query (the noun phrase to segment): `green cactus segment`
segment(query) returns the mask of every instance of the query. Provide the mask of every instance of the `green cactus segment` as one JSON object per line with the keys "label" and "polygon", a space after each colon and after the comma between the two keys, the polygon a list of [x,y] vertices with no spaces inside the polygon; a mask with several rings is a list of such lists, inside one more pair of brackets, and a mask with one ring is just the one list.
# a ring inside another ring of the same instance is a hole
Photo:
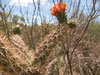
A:
{"label": "green cactus segment", "polygon": [[67,18],[65,12],[63,13],[58,15],[57,18],[57,20],[60,21],[58,22],[62,24],[63,23],[67,23]]}
{"label": "green cactus segment", "polygon": [[68,22],[69,29],[70,28],[72,29],[76,27],[76,23],[72,21]]}
{"label": "green cactus segment", "polygon": [[13,33],[16,34],[20,34],[20,28],[19,27],[15,27],[13,30]]}

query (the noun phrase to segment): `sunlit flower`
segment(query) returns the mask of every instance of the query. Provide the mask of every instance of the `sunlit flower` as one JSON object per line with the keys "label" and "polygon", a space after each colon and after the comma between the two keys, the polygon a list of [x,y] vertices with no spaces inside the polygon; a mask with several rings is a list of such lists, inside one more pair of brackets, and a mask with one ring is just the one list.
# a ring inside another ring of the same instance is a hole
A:
{"label": "sunlit flower", "polygon": [[64,13],[66,9],[66,4],[65,3],[63,4],[60,2],[56,4],[53,8],[54,9],[50,9],[52,15],[54,16],[58,16],[60,14]]}

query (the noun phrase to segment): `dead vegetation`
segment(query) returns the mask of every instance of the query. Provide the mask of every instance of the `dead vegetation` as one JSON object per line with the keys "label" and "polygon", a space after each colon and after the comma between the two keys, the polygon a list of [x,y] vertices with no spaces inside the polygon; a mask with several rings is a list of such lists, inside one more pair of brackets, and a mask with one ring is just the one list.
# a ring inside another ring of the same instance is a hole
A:
{"label": "dead vegetation", "polygon": [[[6,3],[3,7],[2,2],[1,0],[0,1],[0,7],[2,11],[0,13],[0,39],[0,75],[100,75],[100,34],[96,33],[92,34],[91,32],[92,30],[91,28],[89,32],[88,26],[90,28],[92,24],[96,24],[100,25],[100,24],[93,20],[99,16],[100,14],[100,6],[97,0],[91,0],[92,2],[91,6],[90,8],[87,4],[87,0],[86,0],[85,7],[83,6],[82,10],[81,8],[80,10],[81,0],[75,1],[70,0],[68,3],[69,5],[66,14],[71,17],[68,20],[68,22],[73,21],[75,22],[76,26],[73,30],[69,26],[68,27],[69,23],[60,24],[58,22],[55,26],[52,24],[46,23],[46,17],[42,16],[41,15],[41,11],[40,0],[38,2],[37,8],[34,0],[33,1],[34,9],[33,14],[32,21],[33,22],[29,23],[30,18],[28,18],[28,16],[26,21],[21,7],[20,8],[21,17],[22,23],[20,23],[12,18],[12,22],[8,22],[8,18],[11,13],[13,7],[10,8],[8,14],[5,13],[7,5]],[[21,33],[16,35],[11,31],[13,31],[12,24],[16,25],[20,25],[21,29]],[[37,13],[38,13],[42,21],[41,26],[38,26],[37,22],[37,18],[34,18],[36,12]],[[84,8],[86,8],[88,12],[88,13],[85,17],[84,13]],[[27,9],[26,13],[27,17],[29,12]],[[31,26],[27,26],[27,21],[28,22]],[[55,6],[55,0],[52,0]],[[64,0],[60,0],[60,2],[64,2]],[[13,16],[16,17],[16,16],[17,15]]]}

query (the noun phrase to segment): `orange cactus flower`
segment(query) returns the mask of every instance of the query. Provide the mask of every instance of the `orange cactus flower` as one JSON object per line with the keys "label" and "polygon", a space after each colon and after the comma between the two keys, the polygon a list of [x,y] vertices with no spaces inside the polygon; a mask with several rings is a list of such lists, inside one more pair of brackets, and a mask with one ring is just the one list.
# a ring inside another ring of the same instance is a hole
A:
{"label": "orange cactus flower", "polygon": [[61,8],[62,8],[63,11],[67,10],[66,9],[66,4],[63,4]]}
{"label": "orange cactus flower", "polygon": [[66,8],[66,4],[65,3],[63,4],[60,2],[58,3],[53,7],[54,8],[49,10],[53,13],[50,13],[54,16],[56,16],[62,13],[63,12],[65,12]]}

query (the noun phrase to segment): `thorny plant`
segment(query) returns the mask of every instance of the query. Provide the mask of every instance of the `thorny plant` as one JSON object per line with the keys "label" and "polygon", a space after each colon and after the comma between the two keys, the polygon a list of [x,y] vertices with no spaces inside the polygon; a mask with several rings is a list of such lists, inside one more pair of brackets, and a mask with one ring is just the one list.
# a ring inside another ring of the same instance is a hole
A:
{"label": "thorny plant", "polygon": [[[65,63],[66,64],[65,71],[64,75],[68,74],[68,73],[72,75],[74,75],[73,72],[73,60],[74,56],[73,58],[75,52],[80,51],[77,49],[81,46],[79,45],[82,40],[84,35],[85,35],[87,29],[91,21],[100,15],[100,8],[99,4],[97,8],[96,4],[97,6],[97,0],[92,0],[93,4],[92,2],[92,5],[90,10],[87,2],[89,0],[86,0],[87,10],[88,8],[88,14],[87,18],[81,26],[78,22],[80,21],[78,21],[80,18],[83,12],[84,8],[84,6],[81,12],[80,10],[81,0],[78,0],[78,3],[75,9],[76,2],[77,4],[76,0],[75,0],[73,6],[72,4],[72,0],[70,1],[68,1],[70,5],[69,10],[67,6],[67,9],[68,11],[66,15],[65,14],[66,4],[63,4],[63,0],[62,0],[57,4],[55,4],[54,0],[53,1],[55,5],[53,8],[54,9],[50,9],[51,11],[53,16],[56,16],[59,22],[60,23],[64,23],[62,24],[63,26],[65,21],[65,24],[69,25],[69,27],[66,33],[64,41],[62,41],[62,44],[63,48],[61,49],[64,49],[64,53],[63,55]],[[70,18],[72,21],[70,22],[67,21],[67,16],[71,10],[72,9],[74,11],[71,17]],[[74,18],[78,19],[77,20],[76,24],[75,22],[75,19],[74,20],[73,22],[73,17]],[[81,27],[83,28],[81,29],[78,30],[79,25]],[[68,72],[67,73],[68,69],[67,64],[69,67],[69,68],[70,71]],[[61,18],[62,20],[62,21],[60,20]],[[73,27],[75,29],[72,29]],[[83,69],[82,72],[83,74]],[[63,16],[63,20],[62,18]],[[70,27],[71,29],[69,29]],[[93,73],[94,75],[94,72]]]}
{"label": "thorny plant", "polygon": [[[63,68],[63,72],[62,73],[63,73],[63,75],[66,75],[66,74],[69,75],[70,74],[70,75],[74,75],[74,70],[75,68],[74,68],[74,65],[76,63],[76,64],[79,63],[78,65],[79,65],[80,68],[80,73],[84,75],[84,69],[83,69],[84,67],[81,67],[81,65],[86,65],[86,67],[88,67],[90,71],[90,73],[91,75],[95,75],[95,72],[91,68],[93,68],[90,66],[90,64],[88,64],[87,62],[85,63],[85,64],[80,63],[81,62],[80,57],[77,56],[75,54],[81,50],[79,48],[80,47],[80,44],[81,43],[84,37],[84,35],[85,35],[86,31],[91,21],[99,16],[100,15],[100,4],[99,4],[99,0],[91,0],[92,3],[91,5],[91,7],[89,7],[88,2],[89,0],[86,0],[86,2],[85,5],[82,7],[82,9],[80,8],[81,7],[82,0],[74,0],[74,1],[73,0],[68,0],[68,5],[65,4],[64,2],[65,2],[65,0],[60,0],[60,3],[59,0],[52,0],[52,1],[54,3],[55,6],[53,7],[53,9],[51,9],[52,15],[56,17],[59,23],[61,24],[57,26],[62,26],[62,25],[65,25],[68,26],[68,29],[65,35],[64,35],[64,38],[63,41],[61,41],[61,44],[59,46],[61,49],[60,53],[58,53],[59,54],[59,57],[56,57],[56,56],[51,56],[54,57],[55,59],[52,59],[51,62],[48,63],[47,62],[44,62],[47,63],[49,67],[47,67],[47,72],[48,72],[48,70],[52,71],[51,70],[54,70],[58,72],[57,75],[60,75],[60,73],[59,72],[61,68]],[[33,5],[35,9],[33,10],[32,21],[31,21],[31,25],[32,25],[30,33],[31,32],[31,34],[29,34],[28,32],[26,33],[27,34],[27,38],[31,41],[31,44],[34,44],[32,43],[34,40],[32,35],[34,34],[32,32],[33,32],[33,26],[36,20],[36,18],[33,17],[35,16],[35,13],[38,13],[37,16],[39,15],[41,19],[41,20],[43,19],[43,16],[41,15],[41,3],[40,3],[40,0],[38,0],[38,7],[36,8],[36,4],[35,3],[34,0],[33,0]],[[5,9],[7,6],[9,2],[6,5],[4,5],[4,8],[3,6],[1,0],[0,0],[0,8],[1,8],[2,12],[0,13],[0,16],[1,16],[1,23],[2,23],[2,25],[6,33],[6,34],[8,36],[9,39],[9,36],[10,36],[10,32],[9,32],[9,29],[7,24],[7,17],[9,17],[10,13],[12,12],[12,8],[13,8],[13,6],[10,8],[9,14],[7,16],[5,11],[6,9]],[[87,11],[88,13],[87,13],[87,16],[85,20],[84,20],[80,23],[80,20],[82,16],[82,13],[84,13],[85,9],[87,9]],[[30,12],[28,11],[28,7],[26,12],[26,15],[27,15],[27,20],[23,21],[25,25],[25,27],[28,27],[26,26],[27,25],[27,22],[28,22],[28,24],[30,24],[29,17],[28,17],[28,13]],[[20,12],[23,18],[24,18],[24,14],[23,15],[22,8],[20,7]],[[59,60],[60,62],[56,62],[56,63],[54,62],[54,64],[52,63],[52,61],[54,61],[57,58],[58,60],[57,61]],[[77,61],[75,63],[74,60],[77,58],[78,59],[78,62]],[[52,67],[52,64],[53,64],[53,69],[48,69]],[[56,54],[57,50],[54,51],[54,53]],[[63,65],[60,64],[60,63],[63,63]],[[56,5],[56,1],[58,2]],[[64,61],[60,61],[61,59]],[[59,64],[60,64],[60,67],[59,67]],[[45,73],[49,75],[48,73]],[[49,64],[52,63],[51,65]],[[36,10],[37,8],[38,10]],[[68,16],[70,16],[69,18]],[[74,22],[76,20],[76,22]],[[62,59],[61,57],[63,57]],[[49,72],[50,74],[51,72]],[[66,8],[67,5],[67,8]],[[41,55],[41,52],[40,55]],[[68,9],[66,10],[66,9]],[[26,21],[28,21],[26,22]],[[31,36],[29,37],[29,36]],[[9,0],[10,1],[10,0]],[[49,0],[48,0],[49,1]],[[73,21],[74,20],[74,21]],[[10,39],[11,40],[11,39]],[[35,49],[35,48],[34,48]],[[59,60],[60,59],[60,60]],[[86,63],[87,63],[87,64]],[[97,65],[97,64],[96,64]],[[51,66],[51,67],[50,66]],[[54,73],[54,72],[53,72]]]}

